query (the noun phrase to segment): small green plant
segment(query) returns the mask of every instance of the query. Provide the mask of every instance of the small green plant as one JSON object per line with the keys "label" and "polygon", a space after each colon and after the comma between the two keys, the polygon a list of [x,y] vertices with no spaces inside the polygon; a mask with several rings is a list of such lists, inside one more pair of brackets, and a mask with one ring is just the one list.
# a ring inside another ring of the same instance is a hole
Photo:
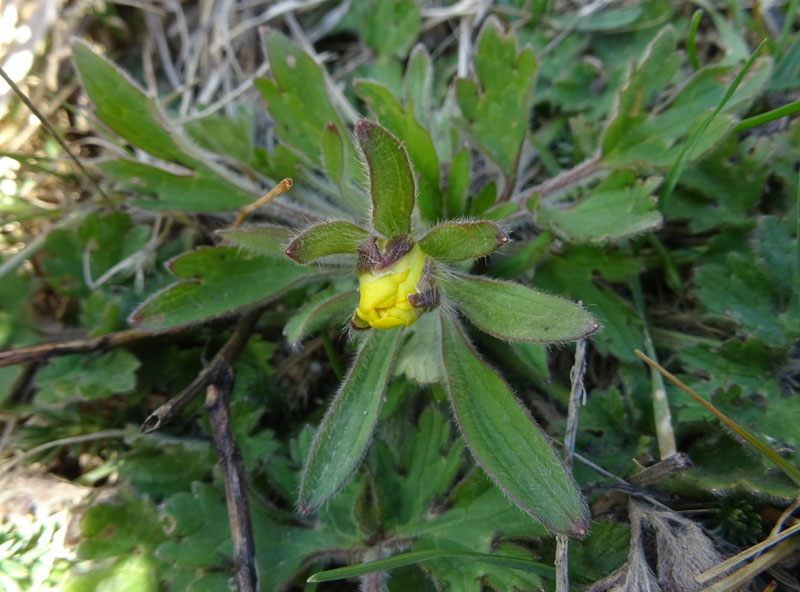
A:
{"label": "small green plant", "polygon": [[406,152],[398,140],[379,125],[361,119],[355,126],[355,135],[368,167],[371,222],[367,228],[345,221],[325,222],[304,230],[286,247],[287,256],[304,265],[329,255],[356,254],[361,299],[350,321],[352,328],[368,330],[352,366],[318,429],[300,484],[299,507],[302,514],[315,510],[343,487],[363,459],[377,421],[394,360],[404,338],[414,345],[406,354],[432,358],[438,380],[445,387],[464,439],[477,462],[515,504],[557,532],[582,535],[588,530],[588,511],[573,481],[526,410],[518,402],[503,379],[483,361],[471,345],[455,313],[456,307],[479,329],[502,339],[532,342],[563,342],[583,338],[600,327],[593,317],[577,305],[520,285],[462,273],[448,266],[491,254],[509,240],[498,224],[486,220],[442,222],[415,238],[415,176]]}

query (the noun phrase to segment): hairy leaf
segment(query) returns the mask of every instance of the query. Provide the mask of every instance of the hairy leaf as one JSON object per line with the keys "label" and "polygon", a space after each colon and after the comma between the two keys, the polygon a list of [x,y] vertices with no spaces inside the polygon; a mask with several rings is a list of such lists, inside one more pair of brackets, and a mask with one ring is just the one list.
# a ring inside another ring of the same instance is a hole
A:
{"label": "hairy leaf", "polygon": [[453,298],[470,321],[480,329],[494,336],[512,340],[542,342],[560,342],[580,339],[596,331],[600,326],[592,315],[573,302],[533,290],[520,284],[495,280],[483,277],[453,274],[443,283],[448,296]]}
{"label": "hairy leaf", "polygon": [[545,436],[502,379],[478,357],[455,322],[442,315],[442,352],[446,375],[445,383],[459,427],[472,454],[485,471],[514,504],[556,532],[581,536],[588,530],[588,509],[576,485],[550,446]]}
{"label": "hairy leaf", "polygon": [[271,298],[300,281],[314,277],[313,273],[283,258],[278,260],[246,254],[233,247],[202,247],[194,251],[177,257],[169,262],[169,268],[181,281],[153,295],[133,312],[130,318],[130,322],[149,328],[158,328],[181,324],[226,313],[243,306]]}
{"label": "hairy leaf", "polygon": [[351,222],[337,221],[318,224],[303,231],[286,248],[286,255],[301,264],[308,264],[321,257],[337,254],[354,254],[360,245],[364,243],[369,237],[369,232]]}
{"label": "hairy leaf", "polygon": [[367,162],[369,171],[370,191],[372,202],[372,222],[377,231],[389,237],[409,233],[411,226],[411,215],[414,205],[416,191],[414,177],[406,151],[397,139],[382,127],[366,120],[360,120],[356,125],[356,135]]}
{"label": "hairy leaf", "polygon": [[401,330],[371,330],[362,344],[352,366],[319,426],[301,478],[298,505],[302,513],[311,513],[332,497],[345,485],[359,465],[371,440],[390,374],[391,367],[400,340]]}
{"label": "hairy leaf", "polygon": [[284,334],[291,345],[296,346],[305,338],[315,332],[329,322],[333,322],[341,324],[351,317],[358,302],[358,290],[341,291],[339,287],[332,287],[317,294],[305,303],[291,318],[284,328]]}
{"label": "hairy leaf", "polygon": [[482,257],[490,254],[508,242],[508,236],[497,224],[487,221],[475,222],[446,222],[435,227],[419,240],[419,245],[426,254],[437,260],[449,263]]}

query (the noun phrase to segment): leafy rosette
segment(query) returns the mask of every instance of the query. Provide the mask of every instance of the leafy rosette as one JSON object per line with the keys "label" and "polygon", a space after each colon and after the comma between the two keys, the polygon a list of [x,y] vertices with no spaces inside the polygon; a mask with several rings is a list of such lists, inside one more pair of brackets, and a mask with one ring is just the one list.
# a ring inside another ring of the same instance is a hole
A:
{"label": "leafy rosette", "polygon": [[[459,263],[486,256],[508,242],[508,235],[494,222],[486,220],[445,221],[424,232],[417,232],[415,176],[404,146],[380,125],[362,119],[356,126],[356,137],[368,168],[371,217],[362,227],[349,221],[332,221],[314,225],[297,235],[286,248],[286,255],[299,264],[324,264],[329,256],[355,254],[359,287],[358,302],[350,317],[351,327],[365,331],[357,355],[317,431],[300,483],[299,508],[302,513],[313,512],[341,489],[357,469],[368,448],[378,417],[388,382],[395,366],[434,361],[423,382],[441,383],[448,392],[456,420],[477,463],[518,507],[554,531],[581,536],[588,528],[588,510],[579,491],[542,432],[499,374],[486,364],[472,346],[454,310],[458,310],[477,328],[500,339],[530,342],[564,342],[580,339],[598,330],[598,322],[577,304],[513,283],[461,273]],[[287,335],[296,342],[319,324],[313,318],[327,316],[356,300],[354,292],[333,290],[309,303],[287,327]]]}

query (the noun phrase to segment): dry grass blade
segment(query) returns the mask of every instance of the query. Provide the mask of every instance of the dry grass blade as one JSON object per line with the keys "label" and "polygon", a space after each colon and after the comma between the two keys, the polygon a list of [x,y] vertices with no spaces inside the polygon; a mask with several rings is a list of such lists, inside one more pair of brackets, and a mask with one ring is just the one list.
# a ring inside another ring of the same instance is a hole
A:
{"label": "dry grass blade", "polygon": [[703,398],[680,380],[638,349],[634,351],[637,356],[659,372],[667,379],[689,395],[713,414],[724,424],[759,452],[780,468],[791,480],[800,486],[800,470],[780,456],[728,417],[712,404]]}
{"label": "dry grass blade", "polygon": [[696,580],[701,584],[711,580],[725,572],[740,563],[778,543],[800,531],[800,522],[774,536],[769,537],[763,541],[743,551],[699,575]]}
{"label": "dry grass blade", "polygon": [[794,539],[781,542],[768,551],[737,571],[716,583],[703,589],[703,592],[732,592],[735,590],[739,590],[753,578],[765,570],[786,558],[800,547],[800,539]]}

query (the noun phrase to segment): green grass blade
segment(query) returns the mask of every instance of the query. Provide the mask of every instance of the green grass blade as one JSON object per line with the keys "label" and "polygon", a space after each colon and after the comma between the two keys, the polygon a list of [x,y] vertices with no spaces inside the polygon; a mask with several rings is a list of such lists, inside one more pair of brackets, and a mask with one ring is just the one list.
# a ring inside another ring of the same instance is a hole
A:
{"label": "green grass blade", "polygon": [[403,553],[384,559],[315,573],[306,580],[310,583],[318,583],[343,579],[360,576],[369,573],[389,570],[416,564],[435,559],[450,558],[461,558],[483,562],[532,573],[549,578],[553,578],[555,573],[554,568],[548,565],[507,556],[452,550],[426,550]]}
{"label": "green grass blade", "polygon": [[702,10],[698,9],[693,14],[690,27],[690,32],[687,41],[687,52],[689,61],[693,69],[696,71],[700,68],[700,63],[697,56],[696,43],[696,37],[699,25],[702,15]]}
{"label": "green grass blade", "polygon": [[661,205],[662,209],[672,193],[692,151],[698,143],[702,135],[709,126],[715,117],[719,114],[735,92],[750,69],[766,43],[764,39],[755,50],[730,85],[722,99],[715,109],[694,132],[687,142],[670,169],[662,187],[661,196]]}
{"label": "green grass blade", "polygon": [[680,380],[638,349],[634,351],[636,355],[651,367],[659,372],[667,379],[689,395],[709,411],[730,429],[777,466],[796,484],[800,486],[800,470],[780,456],[724,414],[715,406],[703,398]]}
{"label": "green grass blade", "polygon": [[800,101],[795,101],[788,104],[758,115],[743,120],[733,127],[734,132],[744,131],[775,120],[785,116],[793,114],[800,111]]}

